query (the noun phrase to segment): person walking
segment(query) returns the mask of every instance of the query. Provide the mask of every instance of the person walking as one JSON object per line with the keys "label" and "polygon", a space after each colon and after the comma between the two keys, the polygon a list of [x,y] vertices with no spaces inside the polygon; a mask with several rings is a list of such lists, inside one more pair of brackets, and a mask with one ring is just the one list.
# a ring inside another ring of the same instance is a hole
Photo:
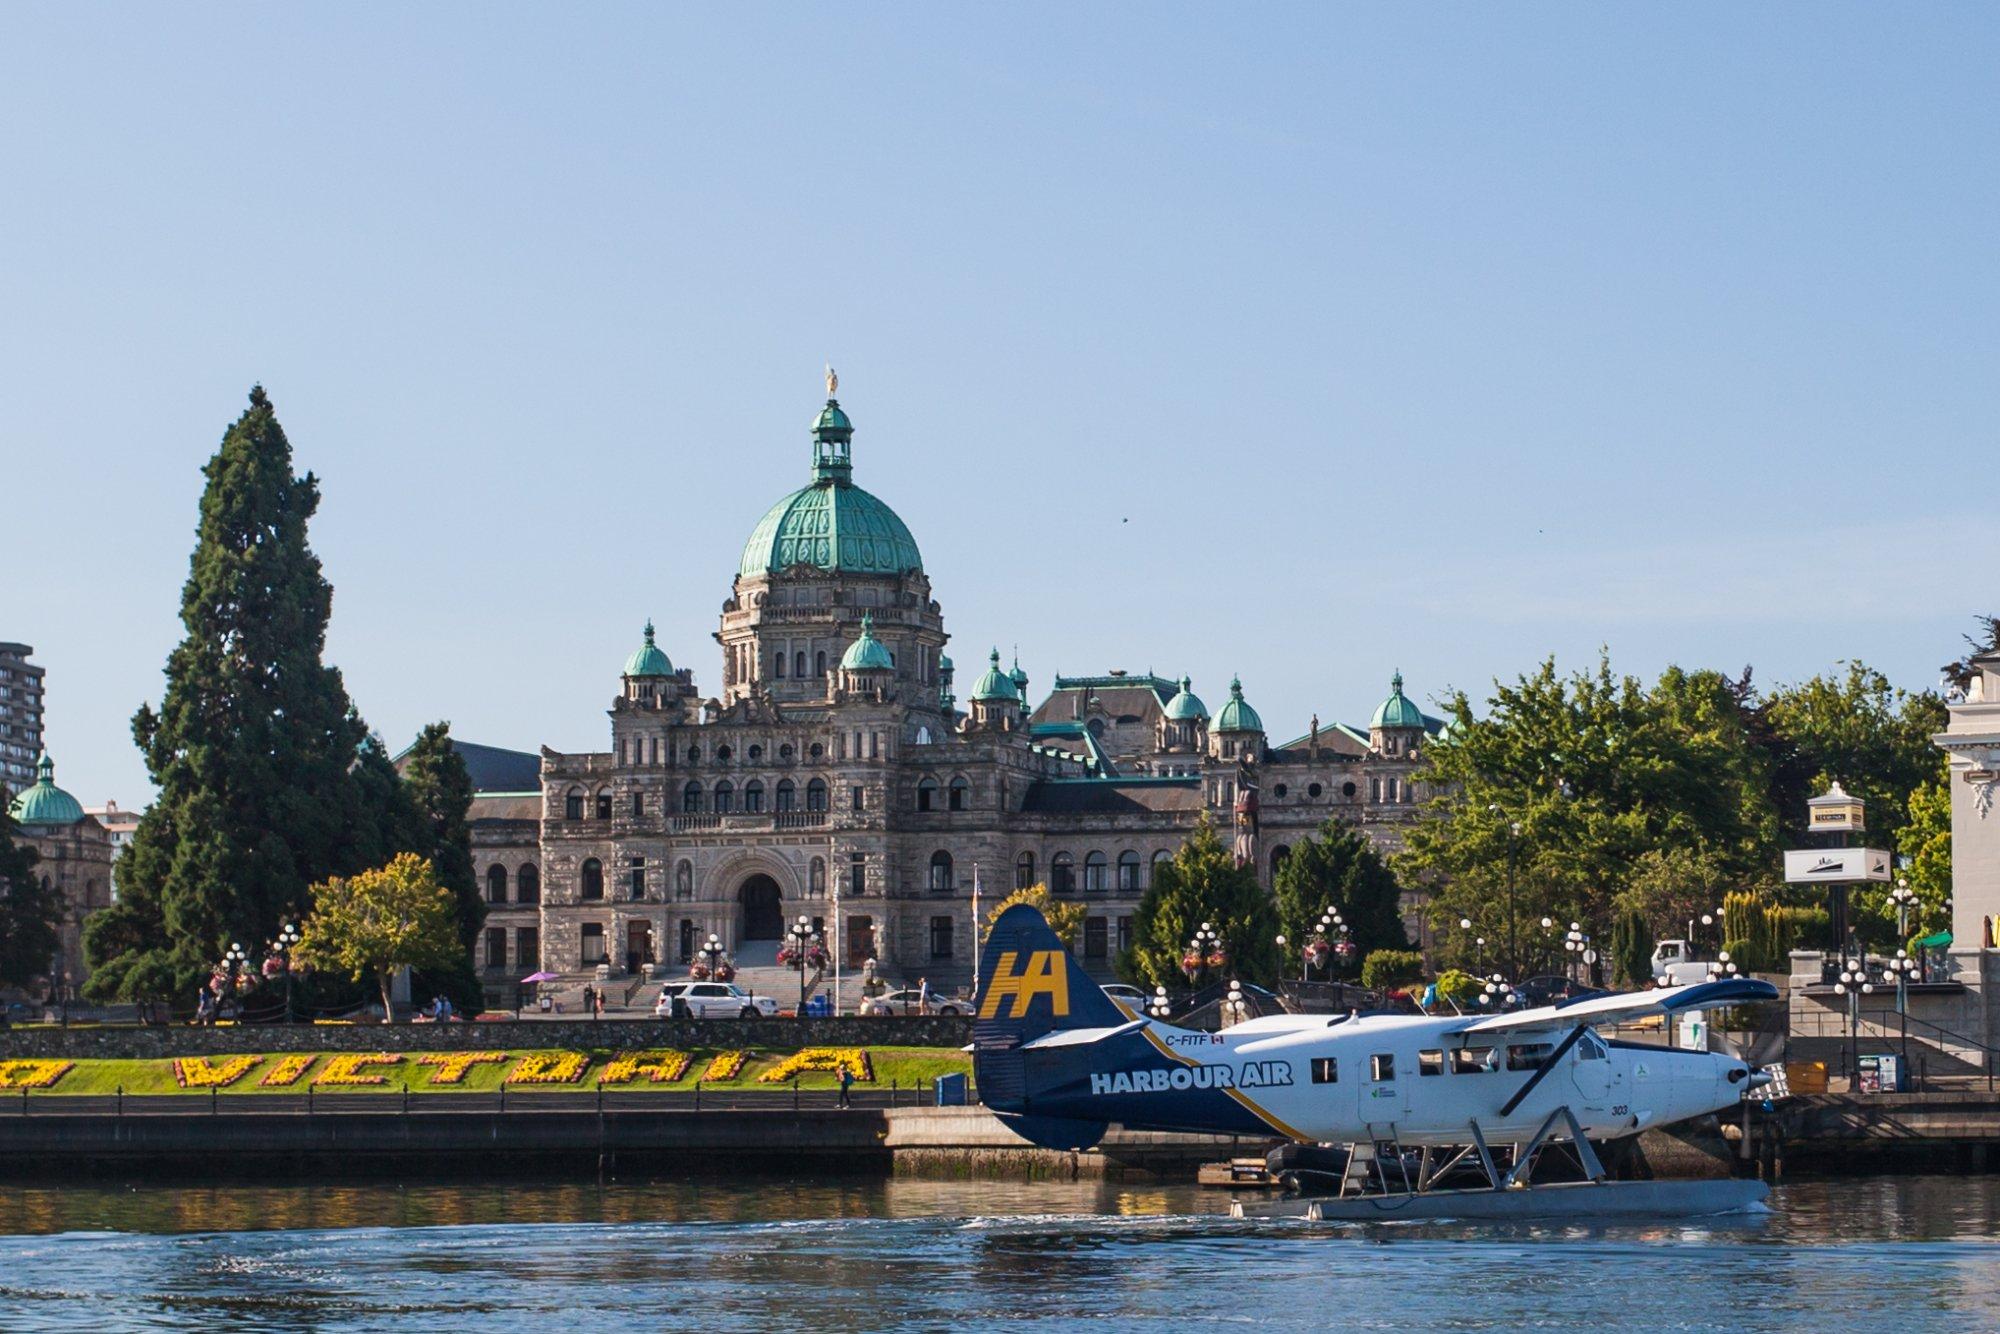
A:
{"label": "person walking", "polygon": [[919,991],[919,1009],[920,1015],[928,1016],[930,1012],[930,994],[927,977],[920,978]]}
{"label": "person walking", "polygon": [[596,994],[595,989],[587,983],[583,990],[583,1010],[588,1015],[594,1015],[595,998]]}
{"label": "person walking", "polygon": [[850,1088],[853,1082],[853,1074],[851,1068],[843,1062],[838,1073],[838,1097],[837,1106],[842,1109],[851,1109],[850,1094]]}
{"label": "person walking", "polygon": [[602,1019],[605,1011],[604,992],[600,989],[595,992],[593,1015],[594,1019]]}

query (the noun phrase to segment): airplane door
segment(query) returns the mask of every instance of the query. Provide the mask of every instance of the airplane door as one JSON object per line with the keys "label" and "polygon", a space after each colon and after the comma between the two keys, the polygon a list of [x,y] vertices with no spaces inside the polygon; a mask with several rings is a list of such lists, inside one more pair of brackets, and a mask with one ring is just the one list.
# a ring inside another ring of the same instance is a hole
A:
{"label": "airplane door", "polygon": [[1380,1052],[1370,1054],[1363,1059],[1360,1107],[1361,1120],[1372,1126],[1387,1126],[1400,1122],[1407,1112],[1409,1083],[1415,1077],[1413,1062],[1406,1053]]}
{"label": "airplane door", "polygon": [[1580,1038],[1571,1053],[1571,1075],[1576,1088],[1587,1106],[1604,1107],[1610,1099],[1615,1077],[1605,1044],[1592,1032],[1586,1032]]}

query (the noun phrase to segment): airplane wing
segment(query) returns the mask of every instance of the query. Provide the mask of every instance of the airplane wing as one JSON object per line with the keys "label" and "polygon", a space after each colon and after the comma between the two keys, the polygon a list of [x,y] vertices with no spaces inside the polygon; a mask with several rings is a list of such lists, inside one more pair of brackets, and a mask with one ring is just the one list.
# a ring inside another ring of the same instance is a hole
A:
{"label": "airplane wing", "polygon": [[1647,991],[1590,996],[1562,1004],[1477,1019],[1457,1031],[1466,1034],[1531,1029],[1558,1029],[1603,1021],[1621,1022],[1642,1017],[1776,999],[1778,992],[1771,983],[1749,978],[1731,978]]}

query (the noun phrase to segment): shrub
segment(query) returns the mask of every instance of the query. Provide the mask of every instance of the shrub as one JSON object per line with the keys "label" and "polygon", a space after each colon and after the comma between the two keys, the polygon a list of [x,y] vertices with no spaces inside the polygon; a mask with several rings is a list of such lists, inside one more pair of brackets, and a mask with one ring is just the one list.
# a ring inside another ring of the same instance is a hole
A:
{"label": "shrub", "polygon": [[1381,990],[1420,979],[1423,969],[1423,956],[1417,951],[1389,949],[1372,951],[1366,958],[1361,971],[1361,982],[1364,987],[1374,990]]}
{"label": "shrub", "polygon": [[1460,969],[1451,969],[1440,975],[1436,982],[1438,998],[1441,1002],[1451,1002],[1462,1006],[1472,1004],[1481,987],[1480,981],[1472,975]]}

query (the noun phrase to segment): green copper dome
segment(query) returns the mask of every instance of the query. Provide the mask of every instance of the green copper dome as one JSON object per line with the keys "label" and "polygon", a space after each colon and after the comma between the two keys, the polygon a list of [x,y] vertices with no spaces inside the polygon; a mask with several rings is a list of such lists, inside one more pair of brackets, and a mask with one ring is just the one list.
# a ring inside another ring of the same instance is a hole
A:
{"label": "green copper dome", "polygon": [[759,520],[743,550],[739,577],[761,576],[801,565],[812,565],[829,572],[892,575],[921,567],[920,552],[907,526],[887,504],[851,482],[851,422],[835,400],[830,398],[813,427],[813,483],[781,499]]}
{"label": "green copper dome", "polygon": [[72,795],[54,785],[53,779],[53,761],[45,750],[38,758],[39,781],[19,795],[10,805],[10,815],[19,825],[68,826],[83,820],[85,812]]}
{"label": "green copper dome", "polygon": [[1371,721],[1371,729],[1423,729],[1426,725],[1420,709],[1403,693],[1403,678],[1398,670],[1392,678],[1392,693],[1377,709]]}
{"label": "green copper dome", "polygon": [[1025,705],[1029,681],[1029,676],[1021,667],[1016,653],[1009,676],[1015,687],[1019,698]]}
{"label": "green copper dome", "polygon": [[1264,728],[1259,715],[1244,699],[1240,679],[1232,678],[1229,699],[1222,707],[1214,722],[1213,730],[1219,733],[1236,732],[1262,732]]}
{"label": "green copper dome", "polygon": [[974,701],[1020,701],[1019,690],[1010,674],[1001,669],[999,655],[996,646],[989,656],[989,666],[975,684],[970,697]]}
{"label": "green copper dome", "polygon": [[649,618],[644,627],[644,643],[626,661],[621,675],[628,677],[664,677],[673,675],[674,669],[667,655],[656,646],[654,626]]}
{"label": "green copper dome", "polygon": [[872,615],[864,611],[859,635],[844,653],[840,666],[846,671],[893,671],[894,664],[889,652],[872,634]]}
{"label": "green copper dome", "polygon": [[1175,721],[1194,721],[1209,717],[1205,704],[1190,690],[1191,679],[1183,675],[1179,684],[1179,690],[1165,706],[1165,718]]}

